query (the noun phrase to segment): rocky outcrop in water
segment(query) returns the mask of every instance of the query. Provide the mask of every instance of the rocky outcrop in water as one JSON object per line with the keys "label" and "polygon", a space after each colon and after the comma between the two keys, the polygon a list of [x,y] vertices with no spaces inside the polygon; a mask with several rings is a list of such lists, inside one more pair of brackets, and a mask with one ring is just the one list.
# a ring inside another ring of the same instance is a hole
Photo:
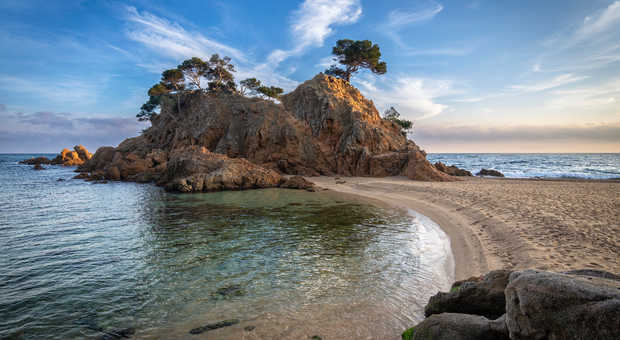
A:
{"label": "rocky outcrop in water", "polygon": [[504,177],[504,175],[500,172],[496,170],[490,169],[482,169],[475,175],[478,176],[487,176],[500,177]]}
{"label": "rocky outcrop in water", "polygon": [[21,164],[30,164],[28,165],[45,164],[59,165],[70,166],[76,166],[84,164],[87,161],[91,159],[92,155],[83,145],[78,145],[74,146],[74,150],[72,151],[66,148],[61,151],[55,158],[51,160],[45,157],[38,157],[25,160],[18,162]]}
{"label": "rocky outcrop in water", "polygon": [[[527,339],[585,339],[600,340],[617,338],[620,327],[620,282],[614,274],[604,272],[584,270],[569,274],[564,274],[532,270],[514,272],[500,271],[491,272],[482,278],[473,278],[454,286],[450,293],[439,293],[431,298],[424,312],[429,317],[419,324],[403,333],[403,339],[465,339],[469,340],[496,339],[522,340]],[[506,297],[502,302],[499,298],[500,294]],[[498,316],[502,307],[504,309],[502,315]]]}
{"label": "rocky outcrop in water", "polygon": [[453,165],[448,166],[445,164],[441,162],[436,162],[435,164],[434,162],[434,167],[438,169],[440,171],[452,176],[458,176],[469,177],[473,176],[471,172],[467,171],[468,170],[461,169]]}
{"label": "rocky outcrop in water", "polygon": [[281,98],[281,104],[257,98],[250,98],[235,94],[215,94],[193,93],[185,97],[178,112],[176,103],[162,104],[161,113],[152,119],[152,126],[139,136],[125,140],[116,148],[108,147],[100,148],[90,160],[77,170],[105,179],[144,182],[156,182],[169,190],[185,192],[196,191],[229,190],[285,186],[290,187],[283,175],[315,176],[319,175],[376,176],[403,175],[416,180],[449,181],[454,178],[438,170],[427,161],[425,152],[400,133],[400,128],[392,122],[382,119],[371,101],[364,98],[359,91],[343,80],[320,74]]}

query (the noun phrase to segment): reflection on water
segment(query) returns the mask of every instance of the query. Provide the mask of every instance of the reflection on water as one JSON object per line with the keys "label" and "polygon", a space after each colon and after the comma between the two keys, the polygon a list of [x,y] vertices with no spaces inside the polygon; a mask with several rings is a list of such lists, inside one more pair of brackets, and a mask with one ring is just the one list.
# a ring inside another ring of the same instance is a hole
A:
{"label": "reflection on water", "polygon": [[[0,195],[0,204],[7,207],[0,220],[0,245],[5,255],[0,259],[3,271],[0,275],[0,335],[21,338],[90,338],[130,327],[135,329],[134,338],[228,338],[233,339],[278,338],[301,339],[320,334],[323,339],[362,338],[398,338],[403,329],[420,320],[423,306],[431,294],[449,284],[453,270],[447,241],[436,225],[420,216],[378,207],[336,194],[273,189],[238,192],[182,195],[168,194],[153,186],[125,183],[98,185],[75,180],[57,182],[56,178],[71,178],[70,170],[57,167],[39,173],[5,158],[0,158],[0,179],[5,189]],[[188,335],[191,329],[227,319],[240,319],[238,324],[198,335]]]}

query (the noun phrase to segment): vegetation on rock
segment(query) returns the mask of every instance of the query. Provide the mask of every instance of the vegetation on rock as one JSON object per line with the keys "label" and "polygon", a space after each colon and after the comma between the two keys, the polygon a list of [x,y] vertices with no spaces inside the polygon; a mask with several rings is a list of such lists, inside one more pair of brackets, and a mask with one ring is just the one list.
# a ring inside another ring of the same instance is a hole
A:
{"label": "vegetation on rock", "polygon": [[360,68],[365,68],[376,74],[385,74],[387,70],[387,64],[380,60],[381,54],[379,46],[368,40],[357,40],[343,39],[337,41],[336,46],[333,47],[332,52],[335,61],[344,66],[343,68],[333,65],[325,71],[325,74],[343,79],[349,81],[352,74],[360,70]]}
{"label": "vegetation on rock", "polygon": [[389,109],[384,112],[384,117],[382,118],[393,122],[400,126],[402,133],[405,135],[412,129],[413,125],[412,121],[400,118],[400,114],[394,107],[390,107]]}

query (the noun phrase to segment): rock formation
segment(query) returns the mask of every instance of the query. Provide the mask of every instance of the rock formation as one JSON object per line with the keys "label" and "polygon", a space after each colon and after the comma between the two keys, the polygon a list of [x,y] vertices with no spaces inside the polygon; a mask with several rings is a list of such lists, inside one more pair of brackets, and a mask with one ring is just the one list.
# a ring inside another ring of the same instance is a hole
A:
{"label": "rock formation", "polygon": [[18,162],[21,164],[30,164],[28,165],[45,164],[59,165],[70,166],[76,166],[84,164],[87,161],[91,159],[92,155],[85,147],[81,145],[74,146],[74,152],[66,148],[61,151],[55,158],[51,160],[45,157],[38,157],[25,160]]}
{"label": "rock formation", "polygon": [[403,136],[396,124],[382,119],[371,101],[364,98],[359,91],[343,80],[320,74],[281,98],[281,104],[257,98],[249,98],[234,94],[215,94],[193,93],[184,98],[179,112],[176,104],[163,104],[160,114],[152,119],[152,126],[139,136],[125,140],[116,148],[108,147],[100,148],[91,159],[77,170],[106,179],[145,182],[153,181],[171,190],[184,192],[273,187],[282,185],[285,181],[282,175],[297,175],[310,176],[339,174],[349,176],[380,176],[403,175],[416,180],[451,181],[453,177],[437,170],[426,159],[424,151]]}
{"label": "rock formation", "polygon": [[585,339],[600,340],[617,338],[620,327],[620,282],[617,275],[605,272],[589,270],[581,270],[562,274],[532,270],[511,272],[503,271],[493,271],[481,278],[472,278],[454,285],[450,293],[440,293],[430,298],[424,314],[429,317],[416,326],[403,333],[403,340],[440,339],[461,339],[465,340],[502,339],[520,340],[531,339]]}
{"label": "rock formation", "polygon": [[471,172],[467,171],[468,170],[461,169],[453,165],[448,166],[441,162],[437,162],[433,164],[438,170],[452,176],[473,176]]}
{"label": "rock formation", "polygon": [[496,170],[490,169],[482,169],[475,175],[478,176],[489,176],[500,177],[504,177],[504,175],[500,172]]}

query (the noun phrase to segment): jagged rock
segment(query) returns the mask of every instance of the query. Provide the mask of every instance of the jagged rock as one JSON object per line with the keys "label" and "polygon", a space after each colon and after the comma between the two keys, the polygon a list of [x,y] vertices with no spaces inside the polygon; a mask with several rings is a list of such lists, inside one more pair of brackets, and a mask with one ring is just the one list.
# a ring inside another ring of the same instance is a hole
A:
{"label": "jagged rock", "polygon": [[301,176],[293,176],[283,182],[280,186],[281,188],[298,189],[302,189],[306,190],[313,189],[314,185],[315,184],[307,180]]}
{"label": "jagged rock", "polygon": [[[351,176],[386,176],[403,175],[416,180],[449,181],[455,178],[436,170],[427,160],[424,152],[400,133],[400,129],[391,122],[381,119],[372,102],[364,98],[359,91],[343,80],[320,74],[281,98],[282,105],[257,98],[249,98],[234,94],[216,94],[190,93],[185,96],[179,113],[176,103],[163,103],[160,114],[152,119],[152,126],[140,136],[127,139],[116,148],[100,148],[91,159],[80,167],[79,171],[91,173],[100,172],[106,179],[144,182],[155,182],[171,190],[182,191],[231,190],[277,186],[281,174],[311,176],[340,174]],[[183,171],[181,176],[174,171]]]}
{"label": "jagged rock", "polygon": [[510,271],[502,270],[498,270],[490,272],[481,278],[473,278],[463,281],[455,283],[452,287],[451,291],[446,293],[440,292],[431,297],[425,308],[425,316],[429,316],[433,314],[448,313],[461,313],[479,315],[491,319],[495,319],[506,313],[504,289],[508,283]]}
{"label": "jagged rock", "polygon": [[489,176],[500,177],[504,177],[504,175],[500,172],[496,170],[490,169],[482,169],[475,175],[478,176]]}
{"label": "jagged rock", "polygon": [[597,285],[583,277],[531,270],[527,270],[519,272],[513,272],[510,276],[509,283],[506,288],[506,323],[512,340],[529,339],[614,339],[618,337],[620,326],[620,285],[617,281],[598,278]]}
{"label": "jagged rock", "polygon": [[403,340],[425,340],[429,339],[438,340],[509,340],[504,317],[492,321],[482,316],[453,313],[442,313],[433,315],[427,318],[415,327],[404,332],[402,336]]}
{"label": "jagged rock", "polygon": [[50,160],[46,157],[35,157],[37,158],[32,158],[25,160],[20,161],[19,164],[35,165],[38,164],[51,164],[51,160]]}
{"label": "jagged rock", "polygon": [[442,172],[452,176],[473,176],[471,172],[467,171],[468,170],[461,169],[453,165],[448,166],[441,162],[437,162],[433,164],[435,168]]}
{"label": "jagged rock", "polygon": [[51,164],[57,165],[70,166],[78,166],[83,164],[87,161],[91,159],[92,156],[85,147],[81,145],[74,146],[74,152],[66,148],[62,150],[58,156],[51,160]]}

